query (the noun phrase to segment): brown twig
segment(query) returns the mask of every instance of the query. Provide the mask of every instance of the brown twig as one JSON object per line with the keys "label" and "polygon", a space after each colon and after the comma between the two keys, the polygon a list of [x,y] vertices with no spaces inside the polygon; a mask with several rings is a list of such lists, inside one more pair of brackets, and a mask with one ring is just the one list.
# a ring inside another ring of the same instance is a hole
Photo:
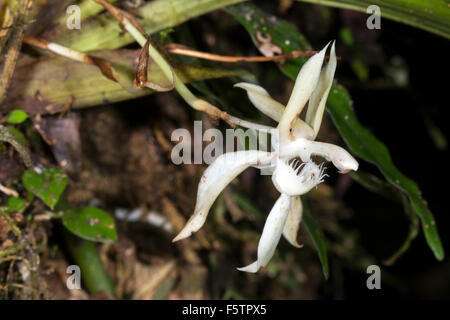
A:
{"label": "brown twig", "polygon": [[[287,54],[276,55],[268,57],[264,56],[249,57],[243,56],[237,56],[233,57],[203,52],[195,50],[183,45],[172,43],[164,46],[165,49],[170,53],[180,55],[189,56],[202,59],[216,61],[231,63],[244,62],[262,62],[281,61],[289,59],[294,59],[300,57],[309,57],[318,52],[316,51],[293,51]],[[341,56],[336,59],[340,60]]]}
{"label": "brown twig", "polygon": [[2,185],[1,183],[0,186],[0,192],[2,192],[7,195],[10,196],[19,197],[19,195],[16,191],[12,189]]}

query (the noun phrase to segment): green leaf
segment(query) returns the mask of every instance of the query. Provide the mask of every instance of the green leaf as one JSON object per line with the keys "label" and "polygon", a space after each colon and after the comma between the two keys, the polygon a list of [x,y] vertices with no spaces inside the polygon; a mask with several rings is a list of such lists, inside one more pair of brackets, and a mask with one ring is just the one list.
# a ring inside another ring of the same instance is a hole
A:
{"label": "green leaf", "polygon": [[7,200],[7,210],[11,212],[22,212],[26,207],[26,202],[23,200],[19,198],[13,196],[9,196]]}
{"label": "green leaf", "polygon": [[30,169],[24,172],[22,177],[22,181],[26,189],[30,192],[35,195],[39,198],[47,205],[48,205],[52,210],[57,203],[67,184],[67,178],[66,174],[62,171],[58,169],[48,168],[50,169],[41,169],[40,172]]}
{"label": "green leaf", "polygon": [[[55,28],[46,32],[46,39],[82,52],[107,49],[116,49],[135,42],[129,33],[124,33],[116,19],[106,14],[101,14],[81,21],[82,28],[76,32],[67,32],[66,20],[66,16],[62,19],[60,24]],[[135,15],[147,33],[152,34],[162,30],[170,28],[182,23],[188,20],[228,5],[244,1],[242,0],[198,0],[194,1],[178,0],[156,0],[154,1],[148,1],[142,6],[136,10]]]}
{"label": "green leaf", "polygon": [[6,117],[7,122],[13,124],[17,124],[21,123],[27,119],[28,117],[27,113],[22,110],[14,110],[10,112]]}
{"label": "green leaf", "polygon": [[306,199],[302,196],[303,212],[302,220],[318,252],[319,258],[322,265],[322,268],[325,279],[328,279],[329,275],[329,266],[328,261],[326,244],[324,235],[320,226],[314,219],[311,215]]}
{"label": "green leaf", "polygon": [[[10,106],[19,105],[31,115],[38,113],[43,114],[50,112],[44,106],[52,105],[51,112],[63,111],[68,101],[71,101],[71,108],[76,109],[127,100],[152,94],[154,91],[148,88],[138,89],[133,86],[135,71],[133,63],[139,54],[139,50],[117,50],[91,53],[97,57],[102,58],[111,63],[115,70],[120,84],[107,78],[96,68],[88,64],[81,64],[77,61],[58,56],[45,59],[35,59],[26,67],[17,67],[12,81],[11,88],[4,104],[6,108]],[[179,64],[174,69],[184,83],[207,79],[243,75],[243,71],[190,66],[185,64]],[[170,82],[158,66],[151,59],[148,69],[148,81],[163,86],[169,86]],[[33,73],[29,72],[29,67],[33,67]],[[39,90],[39,97],[35,94]]]}
{"label": "green leaf", "polygon": [[117,234],[114,220],[104,211],[94,207],[83,207],[81,208],[71,209],[64,212],[62,219],[63,225],[70,231],[80,237],[87,240],[102,242],[106,243],[116,241],[117,239]]}
{"label": "green leaf", "polygon": [[420,28],[450,39],[450,13],[448,1],[442,0],[353,0],[297,0],[299,1],[335,7],[339,8],[355,10],[363,12],[367,12],[367,8],[372,5],[377,5],[380,9],[381,18],[386,18]]}
{"label": "green leaf", "polygon": [[[356,155],[377,166],[388,182],[406,194],[414,209],[421,221],[426,240],[438,260],[444,260],[444,250],[441,243],[433,216],[426,204],[417,185],[411,180],[402,174],[393,164],[387,147],[365,128],[361,124],[356,117],[352,104],[352,100],[348,92],[344,87],[334,84],[331,89],[327,104],[327,110],[345,142]],[[255,36],[257,31],[267,33],[271,38],[273,44],[279,46],[285,54],[295,50],[311,50],[310,46],[302,35],[298,32],[293,24],[278,18],[274,19],[251,3],[232,6],[226,10],[247,29],[256,45],[259,43]],[[306,58],[296,58],[289,61],[279,67],[287,76],[295,80],[298,73]]]}

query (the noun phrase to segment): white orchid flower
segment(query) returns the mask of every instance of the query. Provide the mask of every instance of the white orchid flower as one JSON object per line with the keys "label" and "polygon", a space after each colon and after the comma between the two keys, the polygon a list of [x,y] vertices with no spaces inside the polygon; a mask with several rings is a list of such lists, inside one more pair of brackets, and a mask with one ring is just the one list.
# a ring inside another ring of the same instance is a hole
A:
{"label": "white orchid flower", "polygon": [[[295,247],[301,247],[296,240],[302,217],[302,205],[300,196],[308,192],[323,181],[326,176],[323,165],[318,165],[311,159],[312,155],[320,156],[333,163],[342,174],[358,168],[358,162],[344,149],[335,145],[314,141],[320,128],[326,102],[332,83],[336,67],[335,46],[333,42],[330,52],[330,59],[326,66],[322,67],[328,45],[312,57],[304,64],[297,77],[293,91],[286,107],[274,100],[264,88],[251,83],[239,83],[234,86],[246,90],[250,100],[258,110],[279,123],[277,128],[270,128],[273,134],[278,129],[279,136],[272,134],[272,142],[275,151],[267,152],[254,150],[233,152],[221,155],[207,168],[200,181],[197,194],[197,200],[194,213],[181,231],[172,241],[185,239],[202,227],[211,207],[218,196],[233,179],[248,167],[264,168],[273,167],[272,181],[275,187],[281,194],[268,216],[258,245],[257,260],[251,264],[237,270],[255,273],[268,264],[282,235]],[[304,122],[298,117],[308,102],[308,108]],[[252,128],[262,127],[259,125],[245,122],[240,125]]]}

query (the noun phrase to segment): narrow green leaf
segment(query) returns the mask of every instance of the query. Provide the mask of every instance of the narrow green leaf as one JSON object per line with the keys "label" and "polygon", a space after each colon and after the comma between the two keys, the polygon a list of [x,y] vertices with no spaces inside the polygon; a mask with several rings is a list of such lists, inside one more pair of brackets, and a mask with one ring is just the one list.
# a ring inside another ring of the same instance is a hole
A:
{"label": "narrow green leaf", "polygon": [[64,212],[62,219],[63,225],[70,231],[83,239],[100,242],[113,242],[117,240],[117,233],[114,220],[104,211],[94,207],[83,207],[81,208],[71,209]]}
{"label": "narrow green leaf", "polygon": [[6,117],[7,122],[13,124],[17,124],[21,123],[27,119],[28,117],[27,113],[22,110],[14,110],[10,112]]}
{"label": "narrow green leaf", "polygon": [[22,177],[22,182],[27,190],[39,198],[47,205],[48,205],[52,210],[57,203],[67,184],[68,179],[65,173],[58,169],[48,168],[50,169],[41,169],[36,171],[32,169],[25,171]]}
{"label": "narrow green leaf", "polygon": [[302,220],[318,252],[319,258],[322,265],[322,268],[325,279],[328,279],[329,275],[329,268],[325,238],[322,230],[320,226],[311,215],[306,199],[302,196],[303,211],[303,215]]}
{"label": "narrow green leaf", "polygon": [[444,0],[355,0],[297,0],[299,1],[329,6],[366,12],[368,7],[374,5],[379,6],[381,17],[390,19],[420,28],[450,39],[450,13],[448,1]]}
{"label": "narrow green leaf", "polygon": [[[428,244],[439,261],[444,259],[444,250],[441,243],[433,216],[426,204],[417,185],[411,180],[402,174],[393,164],[387,147],[360,123],[356,117],[352,104],[352,100],[347,90],[340,85],[334,84],[331,89],[327,104],[327,109],[335,125],[346,143],[357,156],[377,166],[389,183],[406,193],[416,213],[421,220],[424,233]],[[294,50],[311,50],[310,46],[302,35],[296,30],[295,26],[279,18],[275,19],[251,3],[235,5],[226,9],[229,13],[245,27],[251,36],[255,44],[259,45],[256,36],[257,31],[266,33],[270,36],[274,45],[279,46],[284,54],[288,53]],[[292,59],[280,66],[281,70],[294,81],[306,58]]]}

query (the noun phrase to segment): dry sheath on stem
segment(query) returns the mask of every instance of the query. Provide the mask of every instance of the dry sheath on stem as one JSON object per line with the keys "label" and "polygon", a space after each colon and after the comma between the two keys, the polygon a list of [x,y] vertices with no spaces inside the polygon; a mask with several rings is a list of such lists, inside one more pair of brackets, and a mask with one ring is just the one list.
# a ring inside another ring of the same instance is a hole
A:
{"label": "dry sheath on stem", "polygon": [[115,76],[111,66],[109,62],[101,58],[92,56],[63,46],[43,39],[39,39],[33,36],[25,35],[24,38],[24,43],[49,51],[61,56],[77,61],[84,63],[91,64],[97,66],[104,76],[116,82],[118,81]]}

